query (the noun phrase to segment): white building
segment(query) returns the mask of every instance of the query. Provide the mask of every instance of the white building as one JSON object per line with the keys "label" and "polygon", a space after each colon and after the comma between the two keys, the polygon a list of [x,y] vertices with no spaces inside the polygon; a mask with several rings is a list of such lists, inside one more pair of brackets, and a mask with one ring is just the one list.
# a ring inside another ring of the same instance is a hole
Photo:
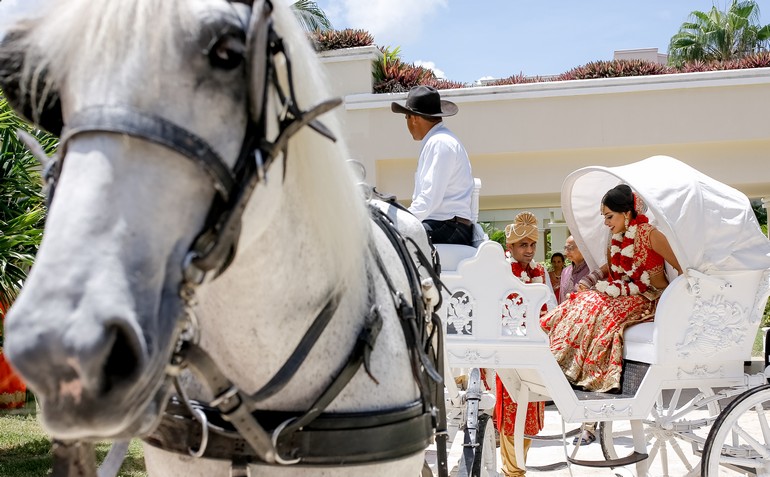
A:
{"label": "white building", "polygon": [[[740,190],[751,198],[770,198],[770,68],[541,83],[503,86],[484,86],[442,91],[441,96],[458,104],[460,112],[444,121],[461,138],[471,158],[474,175],[482,180],[480,221],[494,222],[499,228],[512,220],[518,211],[531,210],[540,218],[543,234],[550,228],[555,251],[561,249],[567,230],[561,222],[560,190],[563,179],[571,172],[586,165],[620,165],[660,154],[674,157],[719,180]],[[406,94],[371,94],[371,62],[380,53],[374,46],[322,53],[334,92],[344,98],[344,131],[353,157],[363,163],[367,171],[367,181],[409,203],[420,145],[408,135],[402,116],[391,113],[390,102],[405,100]]]}

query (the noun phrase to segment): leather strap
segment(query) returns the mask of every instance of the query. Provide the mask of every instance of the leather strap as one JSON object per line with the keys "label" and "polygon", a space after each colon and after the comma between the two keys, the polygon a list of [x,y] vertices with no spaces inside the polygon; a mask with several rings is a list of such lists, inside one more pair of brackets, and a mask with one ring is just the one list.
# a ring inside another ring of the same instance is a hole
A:
{"label": "leather strap", "polygon": [[[89,132],[108,132],[133,136],[169,148],[195,161],[212,179],[215,188],[225,201],[229,200],[235,181],[233,175],[218,153],[211,148],[206,141],[189,131],[161,117],[143,112],[139,110],[115,105],[111,106],[104,105],[85,108],[74,113],[67,123],[59,144],[65,145],[76,135]],[[62,152],[59,157],[65,157]]]}
{"label": "leather strap", "polygon": [[[422,403],[417,401],[403,407],[375,412],[321,413],[310,424],[278,441],[278,452],[284,455],[301,456],[301,465],[338,465],[384,461],[403,457],[422,451],[429,445],[432,432],[431,416],[422,412]],[[185,406],[177,400],[172,400],[159,426],[145,440],[149,445],[187,455],[189,448],[198,448],[201,437],[201,425],[192,418]],[[207,445],[203,454],[204,458],[228,460],[245,460],[252,463],[262,461],[248,443],[234,432],[234,428],[220,417],[214,409],[195,403],[194,408],[204,411],[213,425],[221,426],[223,430],[209,433]],[[272,431],[282,422],[300,417],[297,413],[269,411],[256,411],[252,415],[263,427]]]}
{"label": "leather strap", "polygon": [[330,384],[311,406],[309,411],[286,426],[275,438],[280,442],[282,437],[292,434],[313,421],[323,412],[347,385],[360,368],[362,364],[366,363],[367,372],[374,379],[369,370],[368,360],[382,326],[382,318],[379,312],[379,308],[374,305],[367,316],[362,330],[359,335],[355,346],[345,365]]}

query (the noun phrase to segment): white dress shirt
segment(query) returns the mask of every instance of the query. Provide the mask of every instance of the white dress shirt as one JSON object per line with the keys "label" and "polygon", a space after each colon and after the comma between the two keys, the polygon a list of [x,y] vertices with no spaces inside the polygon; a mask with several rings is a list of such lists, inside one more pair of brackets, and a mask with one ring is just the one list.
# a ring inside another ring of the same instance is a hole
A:
{"label": "white dress shirt", "polygon": [[470,162],[466,151],[458,139],[441,121],[440,122],[433,126],[422,140],[422,145],[415,177],[415,186],[409,210],[420,220],[449,220],[456,216],[467,219],[472,219],[471,202],[474,185]]}

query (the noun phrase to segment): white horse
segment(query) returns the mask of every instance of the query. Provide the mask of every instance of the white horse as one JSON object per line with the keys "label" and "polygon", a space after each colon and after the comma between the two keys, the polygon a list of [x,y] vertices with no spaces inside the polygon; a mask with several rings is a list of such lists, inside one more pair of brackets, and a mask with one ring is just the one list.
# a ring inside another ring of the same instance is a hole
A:
{"label": "white horse", "polygon": [[[393,290],[404,290],[405,304],[413,302],[405,267],[383,231],[370,220],[361,191],[345,161],[346,149],[305,126],[290,138],[285,158],[283,145],[269,147],[282,129],[278,121],[296,115],[277,92],[280,87],[301,107],[311,107],[328,98],[315,56],[288,8],[279,2],[246,2],[219,0],[61,0],[38,19],[19,24],[0,49],[0,70],[6,95],[37,122],[53,130],[62,119],[65,126],[59,160],[49,173],[56,186],[41,247],[23,291],[6,318],[6,353],[40,399],[45,427],[54,438],[70,441],[145,437],[154,445],[145,445],[146,466],[151,476],[225,476],[253,454],[249,470],[260,475],[418,476],[432,427],[420,437],[414,427],[426,428],[420,389],[413,374],[415,350],[407,346]],[[368,358],[324,411],[352,419],[354,413],[380,412],[391,421],[412,422],[407,434],[374,418],[383,430],[357,434],[357,450],[338,449],[338,462],[321,462],[306,456],[323,443],[338,447],[336,433],[308,435],[292,427],[292,417],[301,419],[347,364],[375,304],[379,305],[383,326]],[[219,156],[233,170],[247,135],[255,135],[268,164],[254,173],[268,178],[258,182],[243,212],[236,255],[222,274],[197,286],[191,246],[205,253],[209,243],[194,240],[222,207],[238,193],[210,157]],[[172,356],[201,375],[214,371],[214,376],[187,384],[190,396],[210,405],[192,408],[176,403],[177,415],[160,424],[187,423],[163,436],[156,431],[180,363],[169,364]],[[308,355],[279,391],[253,402],[247,398],[276,376],[298,346]],[[408,214],[381,206],[427,253],[429,248],[420,223]],[[312,348],[299,344],[318,315],[331,319]],[[269,415],[257,425],[241,412],[247,407],[286,413]],[[215,442],[235,445],[237,461],[216,458]],[[149,129],[184,136],[181,145],[146,137]],[[264,106],[265,132],[246,129],[250,118],[259,121]],[[248,435],[225,443],[221,435],[245,430]],[[333,132],[339,129],[330,113],[321,119]],[[378,440],[400,449],[377,448]],[[288,85],[292,77],[296,83],[296,97]],[[179,447],[173,452],[156,445]],[[232,409],[230,417],[217,410]]]}

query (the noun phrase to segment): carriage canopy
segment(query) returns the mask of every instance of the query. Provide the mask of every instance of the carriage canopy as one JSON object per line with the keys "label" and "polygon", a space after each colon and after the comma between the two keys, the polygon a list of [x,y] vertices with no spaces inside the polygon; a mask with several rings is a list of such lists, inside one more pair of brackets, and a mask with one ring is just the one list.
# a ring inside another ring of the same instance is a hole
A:
{"label": "carriage canopy", "polygon": [[587,262],[589,268],[594,269],[605,263],[609,233],[600,210],[602,197],[608,190],[621,183],[626,183],[643,199],[648,208],[646,214],[654,225],[665,234],[683,269],[694,269],[706,273],[720,271],[757,270],[770,268],[770,242],[762,232],[747,197],[739,191],[711,178],[682,162],[668,156],[654,156],[638,162],[618,167],[589,166],[575,171],[566,178],[562,186],[561,205],[567,224]]}

